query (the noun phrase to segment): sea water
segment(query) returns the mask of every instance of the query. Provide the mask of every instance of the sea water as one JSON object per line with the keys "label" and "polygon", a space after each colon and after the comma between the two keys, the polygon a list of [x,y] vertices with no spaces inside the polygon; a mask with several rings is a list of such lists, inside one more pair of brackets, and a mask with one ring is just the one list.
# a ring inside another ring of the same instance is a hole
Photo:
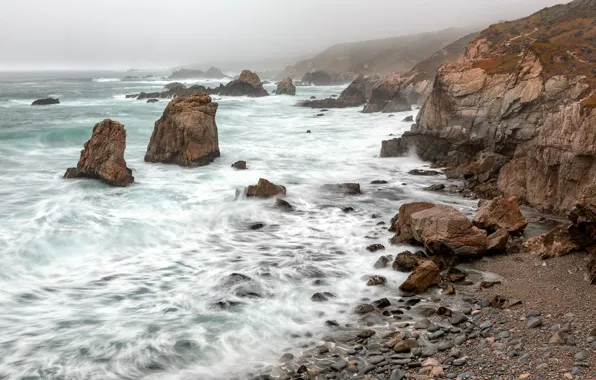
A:
{"label": "sea water", "polygon": [[[319,111],[295,106],[301,100],[339,95],[344,87],[297,87],[297,96],[273,96],[258,98],[215,96],[221,157],[209,166],[192,169],[142,161],[155,122],[161,115],[168,100],[153,104],[125,98],[125,94],[163,90],[166,79],[122,80],[126,73],[1,73],[0,77],[0,379],[229,379],[274,364],[284,352],[298,354],[302,346],[316,343],[327,332],[326,319],[343,324],[358,322],[351,308],[360,301],[394,296],[405,275],[388,269],[372,268],[380,254],[397,254],[405,247],[388,245],[389,234],[379,222],[389,222],[401,204],[417,199],[454,204],[469,213],[473,204],[451,196],[421,190],[440,179],[408,175],[407,171],[426,165],[414,157],[378,158],[381,141],[404,133],[411,125],[402,120],[418,111],[388,114],[361,114],[360,108],[332,109],[317,118]],[[83,144],[90,138],[93,125],[108,117],[124,124],[127,132],[126,160],[136,182],[128,188],[113,188],[95,180],[63,180],[65,168],[76,166]],[[291,213],[273,207],[274,200],[234,199],[235,191],[257,182],[260,176],[288,188],[286,200],[295,207]],[[323,188],[324,184],[360,182],[363,195],[349,196]],[[388,278],[387,287],[367,287],[363,276],[377,273]],[[31,107],[32,100],[49,96],[60,97],[60,105]],[[324,303],[310,301],[314,292],[332,292],[336,297]],[[237,160],[247,160],[249,170],[239,172],[229,166]],[[374,243],[385,244],[387,250],[370,254],[365,248]],[[186,81],[212,86],[220,84],[215,81]],[[253,223],[265,224],[259,231],[250,228]],[[386,180],[387,184],[371,185],[372,180]],[[273,83],[264,86],[271,92]]]}

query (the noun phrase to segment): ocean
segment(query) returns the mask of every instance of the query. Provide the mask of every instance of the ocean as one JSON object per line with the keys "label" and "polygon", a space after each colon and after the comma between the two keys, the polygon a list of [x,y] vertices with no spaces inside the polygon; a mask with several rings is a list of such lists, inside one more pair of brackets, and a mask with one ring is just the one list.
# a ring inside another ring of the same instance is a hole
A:
{"label": "ocean", "polygon": [[[395,295],[406,274],[372,267],[379,255],[394,255],[410,247],[389,245],[391,234],[384,229],[402,204],[416,199],[453,204],[470,215],[475,202],[444,193],[426,192],[422,188],[444,179],[409,175],[407,171],[428,165],[414,157],[379,159],[380,141],[399,135],[411,127],[403,118],[416,115],[416,110],[393,115],[360,113],[361,108],[331,109],[318,118],[319,110],[296,107],[297,102],[315,96],[319,99],[340,94],[344,87],[297,87],[297,96],[241,97],[213,97],[219,104],[217,116],[221,157],[207,167],[192,168],[145,163],[143,159],[155,121],[162,115],[167,99],[154,104],[125,98],[126,94],[161,90],[168,81],[164,79],[121,80],[131,73],[112,72],[0,73],[0,332],[0,379],[239,379],[277,364],[282,353],[299,354],[302,349],[318,344],[330,328],[324,322],[332,319],[342,325],[358,325],[360,317],[351,312],[356,303]],[[127,133],[126,159],[136,182],[128,188],[113,188],[94,180],[63,180],[65,169],[76,166],[82,146],[90,137],[93,126],[107,117],[124,123]],[[257,182],[260,176],[288,188],[286,199],[296,209],[289,213],[273,207],[274,200],[234,199],[236,190]],[[325,188],[324,184],[359,182],[364,194],[352,197]],[[368,287],[362,277],[373,274],[387,276],[387,287]],[[60,105],[31,107],[31,101],[52,95],[60,98]],[[331,292],[336,296],[324,303],[310,301],[315,292]],[[239,172],[230,167],[236,160],[246,160],[249,170]],[[378,242],[387,250],[371,253],[365,247]],[[185,82],[215,86],[219,81],[199,80]],[[265,224],[259,231],[250,228],[253,223]],[[388,184],[372,185],[372,180],[386,180]],[[270,93],[275,84],[264,85]]]}

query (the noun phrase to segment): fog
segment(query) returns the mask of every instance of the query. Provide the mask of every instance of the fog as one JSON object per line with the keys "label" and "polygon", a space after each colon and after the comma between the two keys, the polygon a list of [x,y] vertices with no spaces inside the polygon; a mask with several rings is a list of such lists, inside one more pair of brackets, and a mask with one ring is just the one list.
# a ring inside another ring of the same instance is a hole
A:
{"label": "fog", "polygon": [[493,22],[525,16],[544,7],[564,2],[555,0],[365,0],[226,0],[210,1],[190,0],[1,0],[0,5],[0,70],[63,69],[69,68],[88,69],[166,68],[196,62],[210,62],[229,67],[243,63],[258,65],[252,69],[270,68],[292,63],[298,59],[315,53],[335,43],[395,36],[455,27],[477,26],[479,30]]}

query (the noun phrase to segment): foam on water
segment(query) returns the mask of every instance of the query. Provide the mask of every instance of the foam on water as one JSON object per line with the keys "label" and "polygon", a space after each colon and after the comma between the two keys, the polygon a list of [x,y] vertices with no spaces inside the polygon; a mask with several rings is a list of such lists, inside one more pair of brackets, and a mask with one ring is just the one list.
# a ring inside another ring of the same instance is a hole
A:
{"label": "foam on water", "polygon": [[[35,90],[15,85],[0,89],[0,104],[8,104],[1,113],[0,138],[0,257],[2,261],[0,303],[0,377],[38,379],[228,379],[260,365],[274,364],[286,348],[297,354],[301,344],[312,344],[325,333],[324,320],[355,321],[351,308],[363,298],[376,299],[393,294],[405,275],[389,270],[372,270],[378,255],[364,250],[370,243],[386,244],[385,254],[398,254],[404,247],[387,246],[388,233],[375,224],[389,220],[401,204],[413,199],[455,203],[450,196],[422,191],[433,179],[410,176],[406,171],[424,164],[415,158],[377,158],[381,141],[391,134],[399,135],[410,127],[400,120],[416,111],[397,114],[392,119],[383,114],[361,114],[359,109],[329,110],[324,117],[313,117],[318,111],[293,106],[300,100],[339,94],[343,87],[298,87],[298,97],[274,96],[256,99],[216,97],[220,105],[217,116],[221,157],[208,167],[190,169],[142,162],[154,121],[159,118],[167,102],[122,101],[133,85],[116,81],[67,85],[52,90],[64,94],[65,103],[40,110],[7,101],[5,95],[23,99],[35,98]],[[127,165],[134,169],[135,184],[128,188],[111,188],[97,181],[61,179],[65,169],[76,164],[83,144],[90,136],[93,125],[107,116],[124,123],[127,130]],[[295,206],[296,212],[284,212],[273,207],[273,200],[234,200],[235,190],[256,182],[260,176],[288,187],[287,200]],[[353,198],[323,189],[322,184],[359,181],[365,194]],[[388,287],[367,287],[361,277],[378,272],[388,278]],[[332,291],[337,297],[323,304],[310,301],[313,292]],[[239,158],[248,161],[249,171],[235,171],[229,166]],[[230,281],[232,272],[251,277],[246,281]],[[375,178],[388,180],[386,185],[369,185]],[[265,228],[252,232],[250,225],[259,221]],[[468,211],[472,204],[459,200],[459,206]],[[341,207],[354,207],[354,213],[343,213]],[[327,285],[315,286],[316,279],[324,280]],[[139,83],[137,91],[148,87]]]}

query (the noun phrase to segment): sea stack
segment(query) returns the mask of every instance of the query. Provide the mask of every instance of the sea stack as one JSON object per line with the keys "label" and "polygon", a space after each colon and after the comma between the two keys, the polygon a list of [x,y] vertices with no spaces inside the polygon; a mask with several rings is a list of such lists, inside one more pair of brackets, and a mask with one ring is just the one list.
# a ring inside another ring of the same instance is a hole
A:
{"label": "sea stack", "polygon": [[296,88],[291,78],[287,77],[282,81],[277,84],[276,95],[289,95],[294,96],[296,93]]}
{"label": "sea stack", "polygon": [[121,123],[110,119],[106,119],[94,126],[91,139],[86,142],[82,151],[76,168],[68,168],[63,178],[89,178],[102,180],[110,185],[122,187],[127,186],[134,182],[134,178],[132,175],[132,170],[127,167],[124,157],[124,153],[126,146],[126,131]]}
{"label": "sea stack", "polygon": [[218,141],[218,133],[215,119],[218,103],[212,102],[211,97],[203,92],[186,98],[177,98],[170,101],[161,118],[155,122],[155,126],[144,158],[146,162],[176,164],[183,166],[204,166],[210,164],[216,158],[220,156]]}
{"label": "sea stack", "polygon": [[238,79],[232,81],[219,89],[219,95],[230,96],[239,96],[260,97],[267,96],[270,94],[263,88],[263,84],[257,74],[247,70],[243,70]]}

